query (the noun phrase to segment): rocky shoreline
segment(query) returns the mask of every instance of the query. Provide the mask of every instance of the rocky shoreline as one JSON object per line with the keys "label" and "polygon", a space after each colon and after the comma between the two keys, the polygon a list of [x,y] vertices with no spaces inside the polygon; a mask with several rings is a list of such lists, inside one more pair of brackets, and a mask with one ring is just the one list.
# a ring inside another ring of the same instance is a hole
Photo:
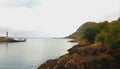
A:
{"label": "rocky shoreline", "polygon": [[119,20],[115,20],[111,22],[106,21],[97,23],[93,22],[89,22],[85,23],[81,26],[78,29],[78,30],[66,38],[70,38],[75,39],[68,42],[79,42],[79,44],[74,46],[68,50],[68,53],[58,58],[49,60],[42,64],[38,69],[120,69],[120,18],[117,19]]}
{"label": "rocky shoreline", "polygon": [[119,69],[120,67],[120,54],[119,56],[120,52],[120,49],[114,49],[109,51],[107,50],[106,49],[101,42],[99,42],[97,43],[88,45],[84,45],[80,44],[74,46],[70,49],[67,51],[70,52],[58,58],[49,60],[42,64],[38,69]]}

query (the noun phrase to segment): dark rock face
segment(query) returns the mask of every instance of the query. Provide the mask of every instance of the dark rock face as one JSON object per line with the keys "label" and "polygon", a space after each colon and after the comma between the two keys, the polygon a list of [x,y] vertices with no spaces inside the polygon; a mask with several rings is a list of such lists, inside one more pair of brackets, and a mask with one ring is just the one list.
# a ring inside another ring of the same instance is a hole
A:
{"label": "dark rock face", "polygon": [[53,60],[49,60],[45,63],[41,65],[38,69],[119,69],[120,67],[120,54],[119,56],[120,52],[120,49],[108,51],[105,51],[107,50],[103,47],[105,46],[94,46],[96,45],[84,46],[79,44],[77,45],[72,48],[68,50],[69,53],[62,56],[58,58]]}
{"label": "dark rock face", "polygon": [[47,62],[40,66],[41,67],[37,69],[53,69],[54,67],[57,63],[57,61],[55,60],[48,60]]}

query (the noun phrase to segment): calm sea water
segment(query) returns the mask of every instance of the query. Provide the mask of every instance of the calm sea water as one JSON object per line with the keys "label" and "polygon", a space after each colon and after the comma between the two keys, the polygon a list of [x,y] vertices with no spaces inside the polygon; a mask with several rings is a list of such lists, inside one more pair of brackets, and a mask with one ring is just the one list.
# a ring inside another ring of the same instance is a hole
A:
{"label": "calm sea water", "polygon": [[71,48],[74,44],[75,46],[75,43],[66,42],[70,40],[71,39],[57,39],[43,38],[39,38],[35,39],[35,38],[33,39],[27,39],[27,42],[10,43],[0,43],[0,69],[37,69],[39,66],[41,64],[47,60],[49,59],[53,59],[62,55],[66,53],[67,53],[67,49]]}

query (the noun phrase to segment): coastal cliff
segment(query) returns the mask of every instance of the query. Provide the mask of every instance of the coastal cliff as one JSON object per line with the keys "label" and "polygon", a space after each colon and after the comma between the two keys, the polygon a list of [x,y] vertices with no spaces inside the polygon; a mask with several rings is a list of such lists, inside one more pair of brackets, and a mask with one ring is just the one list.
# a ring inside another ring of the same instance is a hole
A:
{"label": "coastal cliff", "polygon": [[120,67],[120,19],[110,22],[105,21],[103,22],[98,23],[92,22],[88,22],[84,24],[74,33],[67,37],[68,38],[73,38],[78,40],[79,44],[74,46],[68,50],[68,53],[59,57],[55,59],[51,59],[42,64],[38,69],[119,69]]}

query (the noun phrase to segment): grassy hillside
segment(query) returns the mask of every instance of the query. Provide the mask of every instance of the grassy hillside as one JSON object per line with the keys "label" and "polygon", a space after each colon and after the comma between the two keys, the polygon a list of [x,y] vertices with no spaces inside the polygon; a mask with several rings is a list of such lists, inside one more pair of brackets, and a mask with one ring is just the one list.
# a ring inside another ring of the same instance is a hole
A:
{"label": "grassy hillside", "polygon": [[97,24],[98,23],[92,22],[89,22],[85,23],[76,30],[77,31],[72,34],[68,36],[68,38],[72,38],[77,39],[82,37],[83,33],[84,30],[88,28]]}

